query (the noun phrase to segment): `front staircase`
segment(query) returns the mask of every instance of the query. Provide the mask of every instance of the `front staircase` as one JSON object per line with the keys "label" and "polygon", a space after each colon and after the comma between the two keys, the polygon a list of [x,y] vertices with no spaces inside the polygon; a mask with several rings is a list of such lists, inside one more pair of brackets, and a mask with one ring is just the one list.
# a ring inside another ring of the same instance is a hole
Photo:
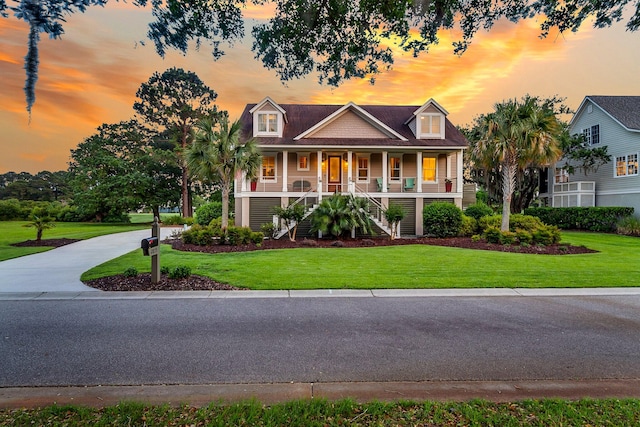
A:
{"label": "front staircase", "polygon": [[[370,206],[369,217],[376,226],[385,233],[390,236],[391,234],[391,228],[386,223],[384,219],[384,208],[381,203],[367,193],[361,190],[356,187],[356,197],[362,197],[368,200]],[[277,216],[274,216],[273,221],[274,224],[279,230],[273,238],[278,239],[288,234],[289,230],[294,228],[297,224],[295,221],[290,224],[288,228],[279,223]],[[319,205],[315,204],[308,209],[303,218],[302,221],[306,220],[317,208]],[[314,190],[312,189],[292,203],[292,205],[298,204],[307,198]]]}

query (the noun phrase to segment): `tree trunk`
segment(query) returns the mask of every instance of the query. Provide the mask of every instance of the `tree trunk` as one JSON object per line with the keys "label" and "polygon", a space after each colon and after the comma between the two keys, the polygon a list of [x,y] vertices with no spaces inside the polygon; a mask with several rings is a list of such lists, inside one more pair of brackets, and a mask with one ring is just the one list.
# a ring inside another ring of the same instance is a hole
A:
{"label": "tree trunk", "polygon": [[182,158],[181,162],[182,174],[182,186],[181,191],[182,195],[183,217],[192,217],[193,213],[191,203],[189,188],[189,176],[186,163],[184,156],[185,151],[187,147],[188,128],[184,122],[182,128],[182,135],[181,142],[182,152],[181,154]]}
{"label": "tree trunk", "polygon": [[37,234],[36,241],[40,242],[42,238],[43,233],[43,229],[41,228],[37,228]]}
{"label": "tree trunk", "polygon": [[503,207],[502,218],[501,231],[509,231],[509,223],[512,197],[514,189],[517,167],[515,163],[511,162],[509,163],[504,163],[502,169],[503,181],[502,185],[503,187]]}
{"label": "tree trunk", "polygon": [[221,189],[222,197],[222,211],[221,228],[225,230],[228,226],[229,210],[229,197],[230,189],[228,185],[223,185]]}

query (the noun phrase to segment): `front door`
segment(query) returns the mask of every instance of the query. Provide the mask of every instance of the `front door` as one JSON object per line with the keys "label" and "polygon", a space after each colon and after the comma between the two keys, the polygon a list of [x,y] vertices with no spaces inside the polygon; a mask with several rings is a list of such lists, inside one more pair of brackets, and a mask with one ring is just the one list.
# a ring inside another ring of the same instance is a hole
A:
{"label": "front door", "polygon": [[329,156],[328,159],[329,166],[328,171],[328,191],[334,193],[341,191],[341,182],[342,170],[341,172],[342,156]]}

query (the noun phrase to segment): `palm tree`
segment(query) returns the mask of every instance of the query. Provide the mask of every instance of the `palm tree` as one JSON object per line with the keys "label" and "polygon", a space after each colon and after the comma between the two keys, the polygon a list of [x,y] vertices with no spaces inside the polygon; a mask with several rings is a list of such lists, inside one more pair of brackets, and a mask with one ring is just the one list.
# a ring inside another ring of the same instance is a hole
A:
{"label": "palm tree", "polygon": [[239,142],[241,125],[238,119],[229,127],[229,121],[225,116],[218,124],[212,116],[202,120],[197,124],[195,137],[192,146],[186,149],[186,156],[187,166],[193,176],[210,183],[219,185],[222,195],[222,219],[221,226],[224,230],[228,227],[229,209],[229,197],[235,176],[244,173],[250,179],[256,177],[261,163],[261,156],[258,151],[257,144],[253,138],[243,143]]}
{"label": "palm tree", "polygon": [[483,117],[481,137],[475,148],[475,157],[485,163],[484,167],[490,167],[489,163],[498,164],[502,177],[503,207],[501,231],[509,231],[510,207],[515,185],[517,171],[525,169],[533,164],[543,165],[553,163],[561,157],[560,138],[562,127],[553,110],[547,107],[538,105],[537,98],[526,96],[520,104],[516,99],[496,104],[494,112]]}
{"label": "palm tree", "polygon": [[36,241],[39,242],[42,240],[43,231],[49,229],[56,227],[52,218],[48,216],[44,215],[38,215],[34,213],[30,217],[30,222],[24,225],[24,227],[32,227],[36,228]]}

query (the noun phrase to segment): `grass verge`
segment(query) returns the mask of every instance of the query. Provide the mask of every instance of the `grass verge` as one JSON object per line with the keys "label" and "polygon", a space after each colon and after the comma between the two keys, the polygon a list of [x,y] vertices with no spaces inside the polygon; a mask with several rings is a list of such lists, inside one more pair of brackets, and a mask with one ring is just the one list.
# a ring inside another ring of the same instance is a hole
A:
{"label": "grass verge", "polygon": [[[46,251],[52,249],[52,247],[14,247],[10,244],[22,242],[28,240],[35,240],[37,231],[33,228],[23,227],[29,221],[0,221],[0,261],[40,252]],[[86,223],[64,223],[56,222],[55,227],[44,232],[43,239],[56,239],[60,238],[77,239],[86,239],[102,235],[148,228],[148,225],[110,224]]]}
{"label": "grass verge", "polygon": [[591,400],[569,401],[545,399],[506,403],[494,403],[478,400],[463,403],[411,402],[404,401],[389,403],[374,402],[359,404],[351,400],[332,402],[321,400],[296,401],[268,406],[255,402],[249,402],[231,405],[211,405],[205,408],[158,406],[147,406],[135,403],[126,403],[101,409],[97,409],[75,406],[51,406],[39,409],[0,410],[0,426],[29,425],[100,426],[162,426],[171,425],[226,426],[379,426],[610,426],[637,426],[640,421],[640,401],[635,399],[615,400]]}
{"label": "grass verge", "polygon": [[[181,265],[189,266],[194,274],[210,277],[220,282],[257,290],[286,289],[302,289],[445,288],[542,287],[617,287],[636,286],[640,281],[640,270],[637,263],[637,255],[640,251],[640,238],[597,233],[563,232],[563,242],[586,246],[601,252],[592,254],[552,256],[496,252],[421,245],[356,248],[305,248],[217,254],[206,254],[174,251],[167,245],[161,245],[161,265],[172,268]],[[96,267],[83,274],[82,280],[120,274],[131,265],[142,272],[150,272],[150,259],[135,251]]]}

